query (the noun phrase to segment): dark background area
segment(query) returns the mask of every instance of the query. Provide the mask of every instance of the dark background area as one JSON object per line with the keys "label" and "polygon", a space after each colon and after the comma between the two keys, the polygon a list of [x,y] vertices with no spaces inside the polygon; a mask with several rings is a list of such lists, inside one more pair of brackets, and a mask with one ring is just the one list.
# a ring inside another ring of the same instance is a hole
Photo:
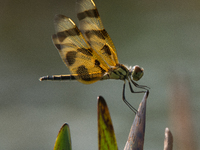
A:
{"label": "dark background area", "polygon": [[[100,81],[90,85],[84,85],[78,82],[38,82],[39,77],[46,75],[62,74],[66,74],[70,73],[62,61],[51,40],[51,36],[54,32],[54,28],[53,19],[56,14],[62,14],[68,16],[78,24],[76,16],[74,0],[61,0],[57,1],[49,0],[38,0],[30,1],[20,0],[16,1],[12,0],[9,0],[0,2],[0,68],[1,72],[0,85],[0,149],[12,150],[25,149],[33,150],[38,149],[53,149],[54,143],[59,130],[63,123],[67,122],[70,126],[73,149],[97,149],[97,96],[101,95],[106,99],[111,115],[115,131],[119,149],[123,149],[127,139],[129,131],[135,115],[130,110],[122,101],[122,90],[123,82],[115,80]],[[196,139],[200,138],[199,124],[200,112],[199,90],[200,62],[200,4],[199,0],[151,0],[153,1],[143,0],[138,1],[124,0],[95,0],[96,4],[105,27],[112,39],[117,50],[120,63],[127,65],[138,65],[144,68],[144,77],[137,83],[151,87],[147,105],[147,114],[145,140],[145,144],[144,149],[152,150],[159,149],[163,149],[164,133],[165,127],[173,128],[168,118],[170,88],[172,84],[173,72],[177,72],[181,76],[187,76],[188,81],[187,85],[191,93],[190,102],[191,112],[195,127],[196,135]],[[134,94],[130,93],[127,85],[126,90],[126,97],[131,104],[137,108],[144,94]]]}

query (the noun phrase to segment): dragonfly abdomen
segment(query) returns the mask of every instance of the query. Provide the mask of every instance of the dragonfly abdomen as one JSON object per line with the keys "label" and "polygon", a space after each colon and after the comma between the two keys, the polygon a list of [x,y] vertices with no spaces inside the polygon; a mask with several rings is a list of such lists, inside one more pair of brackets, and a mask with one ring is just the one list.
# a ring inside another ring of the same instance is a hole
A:
{"label": "dragonfly abdomen", "polygon": [[76,78],[72,75],[54,75],[50,76],[44,76],[39,79],[40,81],[51,80],[63,81],[64,80],[76,80]]}

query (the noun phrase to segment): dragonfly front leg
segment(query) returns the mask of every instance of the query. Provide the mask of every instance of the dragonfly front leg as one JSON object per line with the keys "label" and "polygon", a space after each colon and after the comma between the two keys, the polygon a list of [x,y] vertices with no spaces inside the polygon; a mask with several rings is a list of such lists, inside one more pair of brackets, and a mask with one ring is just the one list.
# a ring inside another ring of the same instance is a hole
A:
{"label": "dragonfly front leg", "polygon": [[[132,83],[133,83],[135,87],[147,90],[151,88],[147,87],[149,86],[139,85],[132,80],[130,79]],[[128,80],[131,91],[133,91],[131,85],[130,84],[129,78]],[[139,92],[136,93],[144,93],[147,91],[143,91],[145,92]],[[131,92],[135,94],[136,92]]]}
{"label": "dragonfly front leg", "polygon": [[[128,80],[129,85],[130,89],[131,92],[134,93],[145,93],[147,91],[134,91],[132,88],[130,81]],[[135,86],[139,88],[141,88],[146,90],[148,89],[142,88],[147,86],[143,86],[139,87],[141,86],[137,84],[138,83],[132,82]],[[134,84],[134,83],[135,83],[136,84]]]}

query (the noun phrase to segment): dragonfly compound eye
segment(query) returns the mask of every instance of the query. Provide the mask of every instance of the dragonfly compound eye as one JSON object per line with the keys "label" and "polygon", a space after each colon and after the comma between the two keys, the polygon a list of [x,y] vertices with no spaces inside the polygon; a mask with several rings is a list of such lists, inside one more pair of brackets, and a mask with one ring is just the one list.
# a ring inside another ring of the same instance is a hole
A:
{"label": "dragonfly compound eye", "polygon": [[137,81],[141,79],[144,74],[143,70],[144,72],[143,68],[141,68],[137,65],[133,67],[132,76],[133,80]]}

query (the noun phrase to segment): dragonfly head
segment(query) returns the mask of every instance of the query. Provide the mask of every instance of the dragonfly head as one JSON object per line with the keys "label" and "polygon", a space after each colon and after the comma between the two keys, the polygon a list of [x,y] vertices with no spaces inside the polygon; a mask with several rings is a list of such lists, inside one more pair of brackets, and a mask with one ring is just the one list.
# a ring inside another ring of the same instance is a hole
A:
{"label": "dragonfly head", "polygon": [[130,69],[130,73],[133,80],[136,81],[140,80],[142,77],[144,73],[144,71],[143,73],[144,69],[139,67],[140,66],[136,65],[134,66]]}

